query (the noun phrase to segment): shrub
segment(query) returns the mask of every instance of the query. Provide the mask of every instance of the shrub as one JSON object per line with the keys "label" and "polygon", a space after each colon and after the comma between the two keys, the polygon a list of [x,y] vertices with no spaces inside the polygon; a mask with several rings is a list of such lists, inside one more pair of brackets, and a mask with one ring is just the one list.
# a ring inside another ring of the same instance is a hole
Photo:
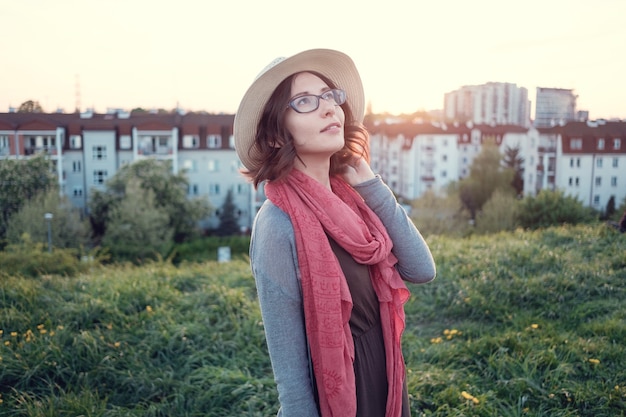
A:
{"label": "shrub", "polygon": [[196,262],[213,261],[217,260],[218,247],[230,247],[232,258],[241,258],[247,256],[249,250],[250,236],[230,236],[228,237],[207,237],[176,245],[170,257],[175,265],[184,262]]}
{"label": "shrub", "polygon": [[493,233],[501,231],[511,231],[515,229],[517,225],[516,219],[519,211],[519,200],[510,193],[507,193],[500,190],[496,190],[488,201],[484,205],[481,211],[478,213],[476,221],[476,231],[479,233]]}
{"label": "shrub", "polygon": [[574,197],[565,195],[563,191],[559,190],[555,191],[542,190],[536,197],[526,197],[522,200],[517,218],[521,227],[532,229],[544,228],[557,225],[568,224],[574,225],[580,223],[585,223],[590,222],[597,218],[597,213],[592,209],[586,207],[578,200]]}
{"label": "shrub", "polygon": [[82,272],[86,272],[93,266],[100,263],[105,257],[96,254],[82,254],[78,249],[60,249],[56,248],[49,252],[46,249],[44,244],[31,242],[29,235],[25,234],[21,243],[9,245],[0,254],[0,275],[11,276],[11,275],[35,278],[44,275],[59,275],[74,276]]}

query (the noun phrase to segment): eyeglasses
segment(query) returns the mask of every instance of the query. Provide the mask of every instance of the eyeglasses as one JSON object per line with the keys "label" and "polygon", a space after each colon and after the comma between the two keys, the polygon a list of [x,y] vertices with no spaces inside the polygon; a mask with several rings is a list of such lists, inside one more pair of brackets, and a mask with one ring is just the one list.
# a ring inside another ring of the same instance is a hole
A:
{"label": "eyeglasses", "polygon": [[298,113],[307,113],[315,111],[319,108],[320,100],[321,99],[328,101],[333,101],[335,105],[341,105],[345,103],[347,97],[345,91],[340,89],[333,89],[327,91],[320,95],[316,95],[312,94],[299,96],[294,98],[288,103],[291,108]]}

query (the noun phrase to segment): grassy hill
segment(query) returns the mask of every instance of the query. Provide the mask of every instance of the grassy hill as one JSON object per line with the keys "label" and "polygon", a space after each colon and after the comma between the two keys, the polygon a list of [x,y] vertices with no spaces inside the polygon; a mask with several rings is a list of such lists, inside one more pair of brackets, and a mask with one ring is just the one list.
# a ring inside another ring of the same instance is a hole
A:
{"label": "grassy hill", "polygon": [[[109,416],[274,416],[278,407],[253,281],[247,263],[239,260],[228,263],[187,263],[177,267],[166,263],[98,268],[77,277],[45,276],[35,279],[0,274],[0,416]],[[428,284],[410,287],[413,295],[406,307],[407,319],[404,346],[413,416],[618,416],[626,414],[626,237],[601,225],[569,227],[459,239],[434,236],[428,239],[438,266],[438,279]]]}

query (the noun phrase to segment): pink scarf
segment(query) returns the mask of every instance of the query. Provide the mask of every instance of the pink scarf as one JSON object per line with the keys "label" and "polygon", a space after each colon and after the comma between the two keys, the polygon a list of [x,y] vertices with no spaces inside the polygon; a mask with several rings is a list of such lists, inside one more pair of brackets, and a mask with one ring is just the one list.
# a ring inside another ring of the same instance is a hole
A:
{"label": "pink scarf", "polygon": [[321,417],[344,417],[356,415],[356,395],[353,363],[354,357],[354,345],[349,324],[352,307],[352,298],[341,267],[330,246],[327,234],[349,253],[359,263],[369,265],[372,282],[380,303],[380,311],[386,355],[388,390],[386,417],[397,417],[401,415],[402,405],[402,391],[405,373],[404,362],[401,349],[401,340],[405,319],[403,306],[409,296],[409,292],[394,266],[397,260],[391,251],[392,243],[382,222],[365,203],[358,193],[340,178],[331,177],[332,192],[307,175],[294,169],[284,181],[266,184],[265,191],[270,200],[289,215],[293,225],[302,284],[305,322],[318,389]]}

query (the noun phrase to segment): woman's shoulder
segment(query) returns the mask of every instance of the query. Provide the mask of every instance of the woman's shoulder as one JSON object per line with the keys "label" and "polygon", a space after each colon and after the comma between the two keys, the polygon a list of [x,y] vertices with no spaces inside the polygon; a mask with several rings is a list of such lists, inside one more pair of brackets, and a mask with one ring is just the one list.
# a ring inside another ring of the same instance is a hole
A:
{"label": "woman's shoulder", "polygon": [[254,226],[257,230],[261,229],[270,228],[276,232],[285,231],[293,233],[293,228],[289,216],[281,209],[269,200],[265,200],[255,217]]}
{"label": "woman's shoulder", "polygon": [[266,247],[270,246],[275,248],[284,245],[293,245],[295,240],[294,230],[289,216],[281,209],[269,200],[265,200],[255,217],[252,229],[252,243],[256,246]]}

